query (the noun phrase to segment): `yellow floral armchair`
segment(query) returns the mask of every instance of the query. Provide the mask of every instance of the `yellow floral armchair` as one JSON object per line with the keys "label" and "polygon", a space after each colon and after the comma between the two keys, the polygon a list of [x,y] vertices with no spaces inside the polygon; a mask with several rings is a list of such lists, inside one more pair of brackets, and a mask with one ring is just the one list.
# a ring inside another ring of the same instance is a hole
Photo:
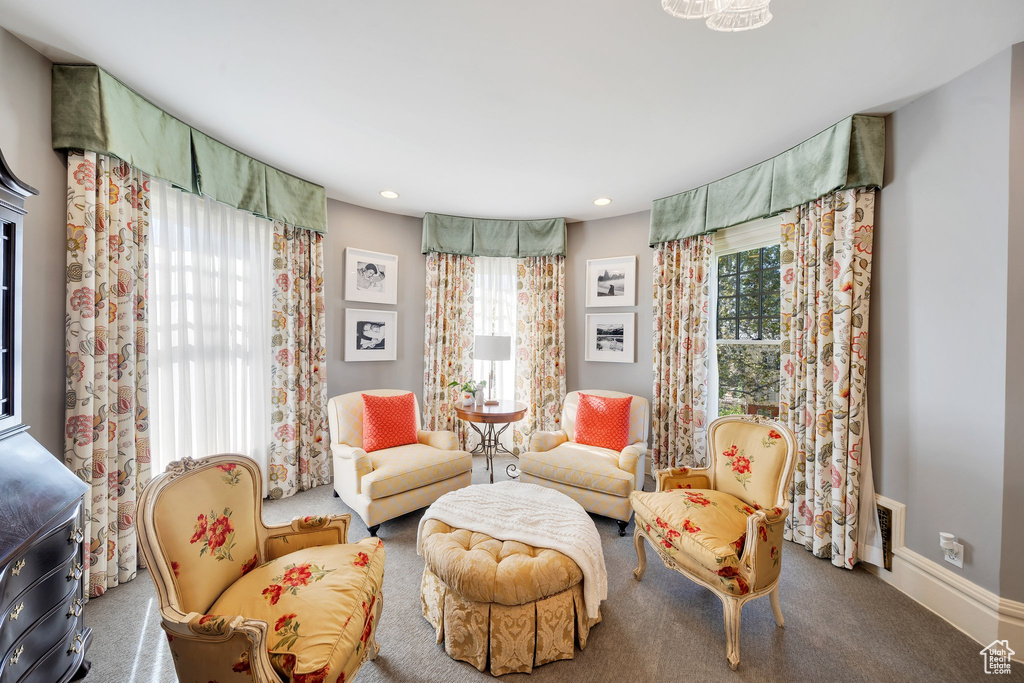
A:
{"label": "yellow floral armchair", "polygon": [[646,569],[645,538],[667,567],[712,590],[723,602],[727,658],[732,670],[739,665],[740,615],[743,603],[768,593],[777,626],[784,626],[778,596],[784,521],[789,513],[788,492],[797,450],[793,433],[780,423],[757,417],[729,416],[714,420],[707,431],[709,463],[705,468],[675,468],[655,471],[656,492],[634,492],[631,497],[636,523],[634,538],[638,561],[635,578],[640,581]]}
{"label": "yellow floral armchair", "polygon": [[140,499],[139,524],[140,548],[157,591],[162,619],[179,681],[330,683],[350,681],[365,661],[374,658],[379,650],[375,636],[381,610],[385,552],[380,540],[372,537],[354,544],[346,543],[350,515],[295,518],[290,524],[267,526],[262,519],[263,478],[256,463],[242,455],[220,455],[198,460],[187,458],[175,462],[147,485]]}
{"label": "yellow floral armchair", "polygon": [[575,422],[580,394],[623,399],[632,395],[615,391],[589,390],[569,392],[566,396],[560,421],[561,431],[538,431],[531,435],[529,451],[520,456],[521,481],[557,489],[577,501],[589,512],[606,516],[618,521],[620,536],[624,536],[632,511],[628,497],[635,490],[643,490],[650,412],[648,400],[633,395],[630,407],[630,429],[626,447],[620,451],[575,443]]}
{"label": "yellow floral armchair", "polygon": [[334,468],[334,495],[340,498],[363,519],[371,535],[375,536],[381,523],[412,511],[428,506],[443,494],[470,485],[472,477],[472,456],[460,448],[455,433],[450,431],[426,431],[421,429],[419,405],[415,403],[418,443],[378,450],[368,453],[363,449],[363,394],[378,396],[392,396],[412,393],[401,390],[370,390],[341,395],[328,400],[328,413]]}

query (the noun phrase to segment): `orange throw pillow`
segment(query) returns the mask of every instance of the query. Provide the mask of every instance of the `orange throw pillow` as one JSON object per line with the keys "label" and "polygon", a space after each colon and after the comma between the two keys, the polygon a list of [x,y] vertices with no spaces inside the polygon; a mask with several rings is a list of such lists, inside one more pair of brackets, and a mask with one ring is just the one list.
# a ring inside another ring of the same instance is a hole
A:
{"label": "orange throw pillow", "polygon": [[580,394],[575,425],[575,441],[580,444],[589,445],[620,451],[627,446],[630,427],[630,412],[632,397],[614,398]]}
{"label": "orange throw pillow", "polygon": [[362,394],[364,411],[363,416],[363,450],[368,452],[404,445],[418,443],[415,407],[415,399],[412,393],[391,396],[378,396]]}

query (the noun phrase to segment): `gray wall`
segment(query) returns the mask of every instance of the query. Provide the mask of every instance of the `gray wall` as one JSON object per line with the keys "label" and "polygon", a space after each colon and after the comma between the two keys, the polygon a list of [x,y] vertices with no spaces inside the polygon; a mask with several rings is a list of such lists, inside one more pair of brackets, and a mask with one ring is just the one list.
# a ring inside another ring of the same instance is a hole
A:
{"label": "gray wall", "polygon": [[1010,193],[1007,262],[1009,267],[1008,278],[1006,380],[1005,453],[1003,484],[1003,521],[1000,596],[1024,602],[1024,527],[1016,521],[1024,507],[1024,404],[1024,296],[1024,191],[1024,43],[1012,47],[1011,115],[1009,187],[1014,190]]}
{"label": "gray wall", "polygon": [[1008,143],[1010,131],[1010,50],[893,113],[889,118],[888,176],[878,206],[871,322],[869,393],[872,449],[878,492],[907,504],[906,546],[945,566],[937,541],[940,530],[956,534],[967,547],[964,577],[998,593],[1002,531],[1007,338]]}
{"label": "gray wall", "polygon": [[[425,258],[420,252],[422,219],[379,212],[328,199],[328,218],[329,230],[324,241],[325,263],[325,298],[327,327],[328,396],[374,388],[412,389],[422,402],[425,295]],[[344,301],[344,251],[346,247],[396,254],[399,260],[399,290],[397,306]],[[344,362],[345,308],[398,310],[399,342],[396,361],[364,362]]]}
{"label": "gray wall", "polygon": [[62,458],[63,443],[64,347],[64,317],[66,238],[65,219],[66,169],[62,156],[52,151],[50,127],[51,62],[0,27],[0,130],[0,148],[15,174],[41,193],[28,199],[24,235],[24,275],[23,288],[24,322],[22,336],[23,368],[23,421],[30,426],[33,437],[56,456]]}
{"label": "gray wall", "polygon": [[[618,217],[574,223],[567,227],[566,290],[566,374],[567,390],[592,389],[616,390],[644,397],[650,401],[652,397],[652,308],[653,304],[652,283],[653,254],[648,245],[650,213],[645,211]],[[584,287],[587,259],[637,255],[637,307],[586,309]],[[628,364],[585,361],[585,314],[591,313],[620,312],[636,310],[636,363]]]}

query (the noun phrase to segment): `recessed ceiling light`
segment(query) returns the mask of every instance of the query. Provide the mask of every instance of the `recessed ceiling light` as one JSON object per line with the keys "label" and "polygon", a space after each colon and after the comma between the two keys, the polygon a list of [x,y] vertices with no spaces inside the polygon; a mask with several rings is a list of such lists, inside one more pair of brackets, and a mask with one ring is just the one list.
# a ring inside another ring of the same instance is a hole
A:
{"label": "recessed ceiling light", "polygon": [[392,190],[382,190],[379,194],[383,197],[389,199],[396,199],[400,196],[398,193]]}
{"label": "recessed ceiling light", "polygon": [[611,199],[606,197],[600,197],[602,198],[595,199],[593,203],[598,206],[606,206],[613,202]]}

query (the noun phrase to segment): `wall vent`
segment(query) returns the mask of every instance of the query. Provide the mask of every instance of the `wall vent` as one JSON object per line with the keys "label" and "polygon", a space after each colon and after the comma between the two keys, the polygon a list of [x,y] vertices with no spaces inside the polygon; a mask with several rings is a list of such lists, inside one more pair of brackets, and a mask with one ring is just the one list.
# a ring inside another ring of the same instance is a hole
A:
{"label": "wall vent", "polygon": [[884,569],[892,572],[893,552],[892,542],[893,531],[892,527],[893,517],[892,509],[881,504],[876,504],[878,513],[879,524],[880,531],[882,538],[882,549]]}

